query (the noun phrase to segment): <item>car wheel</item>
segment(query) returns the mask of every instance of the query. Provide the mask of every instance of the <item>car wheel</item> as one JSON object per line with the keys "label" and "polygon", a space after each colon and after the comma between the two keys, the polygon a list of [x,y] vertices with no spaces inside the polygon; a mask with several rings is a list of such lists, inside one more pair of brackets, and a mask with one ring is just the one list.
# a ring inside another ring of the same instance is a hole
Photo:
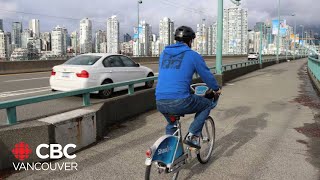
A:
{"label": "car wheel", "polygon": [[[154,80],[150,81],[149,81],[145,83],[145,88],[152,88],[154,84]],[[152,77],[155,75],[152,73],[150,73],[146,76],[148,77]]]}
{"label": "car wheel", "polygon": [[[104,98],[110,98],[112,96],[114,89],[112,88],[113,89],[108,89],[99,91],[99,94],[100,98],[106,99]],[[103,85],[113,83],[112,81],[108,79],[109,80],[104,80],[102,84]]]}

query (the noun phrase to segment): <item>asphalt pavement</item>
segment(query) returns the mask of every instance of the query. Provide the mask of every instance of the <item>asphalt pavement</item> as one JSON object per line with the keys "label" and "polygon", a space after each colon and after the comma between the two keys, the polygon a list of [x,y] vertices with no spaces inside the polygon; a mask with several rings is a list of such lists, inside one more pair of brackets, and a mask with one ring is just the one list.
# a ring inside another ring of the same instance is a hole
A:
{"label": "asphalt pavement", "polygon": [[[214,179],[264,179],[299,180],[319,180],[320,160],[320,99],[312,88],[305,69],[306,59],[272,66],[251,73],[231,81],[224,87],[219,104],[211,113],[215,120],[216,126],[216,142],[213,157],[208,164],[204,165],[194,161],[180,172],[179,179],[199,179],[203,180]],[[78,171],[26,171],[12,175],[7,179],[78,179],[82,180],[101,179],[113,180],[126,179],[144,179],[145,165],[145,150],[155,142],[164,133],[165,121],[162,115],[155,110],[141,115],[121,125],[115,127],[106,134],[105,140],[96,145],[77,153],[76,161],[78,165]],[[184,134],[192,121],[194,116],[189,115],[181,120]],[[64,159],[55,162],[66,162],[71,160]]]}
{"label": "asphalt pavement", "polygon": [[[19,99],[28,97],[32,97],[41,95],[52,94],[49,82],[49,78],[52,72],[39,72],[37,73],[11,74],[9,75],[0,75],[0,102]],[[19,121],[31,120],[38,118],[56,114],[79,108],[82,106],[82,97],[68,97],[55,100],[48,101],[17,107],[17,116]],[[7,123],[5,110],[0,110],[0,125],[6,125]],[[140,64],[151,68],[154,72],[158,72],[158,63],[148,63],[144,64]],[[237,62],[246,61],[246,58],[236,58],[229,60],[224,60],[224,64],[228,64]],[[95,96],[92,96],[91,103],[97,103],[105,101],[100,99]],[[207,65],[211,67],[215,66],[215,62],[207,61]]]}

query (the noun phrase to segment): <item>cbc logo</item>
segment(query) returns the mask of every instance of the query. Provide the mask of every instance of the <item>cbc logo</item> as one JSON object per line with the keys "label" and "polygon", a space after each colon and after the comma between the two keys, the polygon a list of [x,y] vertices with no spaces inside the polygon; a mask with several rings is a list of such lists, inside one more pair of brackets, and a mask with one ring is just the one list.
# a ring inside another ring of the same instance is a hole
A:
{"label": "cbc logo", "polygon": [[[59,144],[49,144],[51,145],[45,144],[39,144],[41,145],[37,146],[36,151],[37,156],[41,159],[49,159],[47,158],[54,159],[59,159],[63,157],[63,156],[67,158],[68,159],[72,159],[76,158],[76,156],[75,154],[71,155],[68,154],[68,149],[71,148],[75,149],[76,147],[76,145],[74,144],[68,144],[64,147],[63,147]],[[49,154],[41,154],[40,150],[44,148],[49,149]]]}

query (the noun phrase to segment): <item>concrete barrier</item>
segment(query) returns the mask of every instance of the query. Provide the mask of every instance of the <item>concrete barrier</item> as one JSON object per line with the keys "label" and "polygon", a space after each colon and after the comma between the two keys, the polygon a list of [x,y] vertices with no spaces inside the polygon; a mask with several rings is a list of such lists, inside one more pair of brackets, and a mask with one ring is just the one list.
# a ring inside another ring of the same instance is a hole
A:
{"label": "concrete barrier", "polygon": [[21,73],[40,72],[45,71],[49,71],[51,70],[53,66],[61,64],[65,62],[64,60],[50,60],[46,61],[10,61],[0,62],[0,74],[6,74]]}
{"label": "concrete barrier", "polygon": [[97,137],[100,139],[106,134],[107,128],[114,124],[122,122],[132,117],[156,108],[154,95],[155,93],[155,88],[136,92],[132,95],[126,95],[115,98],[108,100],[102,104],[97,106],[93,107],[97,114]]}
{"label": "concrete barrier", "polygon": [[[60,144],[63,148],[68,144],[75,144],[77,148],[68,148],[68,154],[72,153],[90,145],[97,141],[96,111],[89,109],[80,109],[52,116],[34,121],[27,122],[12,126],[7,127],[0,129],[0,170],[14,167],[12,163],[27,162],[31,163],[34,162],[41,162],[48,161],[48,159],[40,159],[36,154],[36,148],[41,144]],[[25,147],[20,146],[22,142],[27,144],[30,149],[30,156],[23,160],[18,160],[11,151],[18,146],[18,153],[23,152]],[[40,152],[43,155],[49,154],[50,150],[47,148],[42,148]]]}
{"label": "concrete barrier", "polygon": [[[27,143],[31,151],[30,157],[21,162],[40,162],[44,161],[36,156],[36,147],[41,144],[48,144],[53,143],[53,138],[52,140],[50,134],[52,134],[51,129],[51,125],[47,123],[43,122],[35,121],[31,121],[29,122],[23,123],[3,128],[0,129],[0,169],[2,170],[8,168],[13,167],[13,163],[17,163],[20,162],[13,154],[12,150],[16,147],[15,146],[21,142]],[[46,154],[50,151],[43,149],[42,153]]]}
{"label": "concrete barrier", "polygon": [[320,79],[319,81],[308,67],[307,70],[307,71],[312,83],[319,94],[320,94]]}
{"label": "concrete barrier", "polygon": [[51,125],[50,133],[49,135],[51,140],[55,143],[62,145],[63,147],[68,144],[75,144],[78,146],[74,149],[70,149],[69,153],[71,153],[81,149],[95,142],[96,140],[96,113],[94,110],[84,109],[76,110],[61,114],[52,116],[38,120],[39,122],[43,122]]}
{"label": "concrete barrier", "polygon": [[[66,60],[41,60],[37,61],[33,60],[31,61],[0,61],[0,75],[5,74],[21,73],[42,72],[47,71],[51,71],[52,67],[56,66],[57,65],[63,64]],[[132,59],[138,63],[157,63],[159,59],[159,57],[132,57]],[[222,57],[225,60],[237,58],[245,58],[248,56],[244,55],[227,55]],[[216,57],[214,56],[204,56],[204,59],[210,61],[215,61]],[[268,55],[266,58],[273,57]]]}
{"label": "concrete barrier", "polygon": [[260,69],[260,65],[258,64],[254,64],[256,65],[252,65],[248,66],[235,69],[223,72],[223,76],[222,78],[223,80],[223,84],[231,80],[246,74],[257,70]]}

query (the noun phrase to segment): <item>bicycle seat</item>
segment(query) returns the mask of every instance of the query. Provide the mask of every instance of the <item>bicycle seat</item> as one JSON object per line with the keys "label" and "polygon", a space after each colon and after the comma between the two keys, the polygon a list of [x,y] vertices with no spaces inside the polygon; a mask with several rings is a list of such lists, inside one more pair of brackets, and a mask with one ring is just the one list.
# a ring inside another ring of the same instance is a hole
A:
{"label": "bicycle seat", "polygon": [[180,115],[167,114],[169,117],[171,122],[176,122],[174,121],[180,120],[180,117],[184,117],[185,115],[184,114]]}

